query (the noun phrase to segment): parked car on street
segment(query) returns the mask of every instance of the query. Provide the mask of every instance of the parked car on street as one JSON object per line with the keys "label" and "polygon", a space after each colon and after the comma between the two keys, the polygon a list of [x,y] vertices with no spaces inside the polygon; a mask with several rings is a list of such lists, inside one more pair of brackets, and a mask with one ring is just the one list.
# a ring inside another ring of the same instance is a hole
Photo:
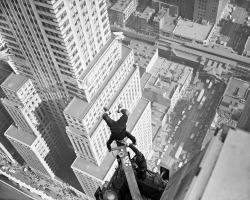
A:
{"label": "parked car on street", "polygon": [[160,158],[163,158],[165,154],[165,152],[162,152],[160,156]]}
{"label": "parked car on street", "polygon": [[164,152],[167,151],[168,147],[168,145],[165,145],[165,146],[163,150]]}
{"label": "parked car on street", "polygon": [[156,165],[159,165],[161,161],[161,159],[158,159]]}

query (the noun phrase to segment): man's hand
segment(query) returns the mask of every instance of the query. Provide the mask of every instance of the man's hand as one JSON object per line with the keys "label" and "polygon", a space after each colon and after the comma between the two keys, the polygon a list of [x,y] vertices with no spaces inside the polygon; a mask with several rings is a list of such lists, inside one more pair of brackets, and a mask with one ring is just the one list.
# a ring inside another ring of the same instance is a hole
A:
{"label": "man's hand", "polygon": [[132,167],[134,168],[138,168],[137,164],[134,162],[132,162]]}

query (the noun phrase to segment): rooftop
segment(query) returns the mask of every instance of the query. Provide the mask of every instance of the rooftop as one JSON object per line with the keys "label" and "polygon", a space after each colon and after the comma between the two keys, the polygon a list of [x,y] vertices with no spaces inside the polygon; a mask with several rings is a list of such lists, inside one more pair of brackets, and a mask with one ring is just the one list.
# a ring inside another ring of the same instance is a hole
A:
{"label": "rooftop", "polygon": [[242,111],[244,107],[245,103],[241,102],[240,99],[234,98],[230,96],[223,96],[223,97],[219,106],[219,109],[226,112],[230,112],[231,114],[232,110],[235,110]]}
{"label": "rooftop", "polygon": [[161,8],[155,16],[153,20],[155,22],[160,22],[161,18],[164,16],[167,11],[167,9],[163,8]]}
{"label": "rooftop", "polygon": [[17,92],[28,79],[28,78],[25,77],[20,75],[17,75],[13,73],[0,85],[3,87],[7,89],[12,91]]}
{"label": "rooftop", "polygon": [[97,100],[101,93],[104,89],[110,80],[114,75],[120,66],[127,56],[131,51],[131,49],[130,48],[125,46],[126,45],[122,45],[121,54],[121,59],[111,71],[109,75],[106,79],[105,81],[93,97],[90,103],[87,102],[83,100],[79,99],[75,97],[73,99],[68,105],[64,111],[67,114],[71,116],[74,116],[78,118],[83,118],[87,112],[92,106],[96,100]]}
{"label": "rooftop", "polygon": [[12,107],[15,107],[17,108],[21,105],[16,103],[15,102],[10,100],[6,98],[3,98],[2,102]]}
{"label": "rooftop", "polygon": [[143,42],[141,42],[137,40],[132,40],[130,44],[129,43],[129,47],[133,49],[134,53],[134,57],[135,63],[138,63],[139,67],[146,68],[150,62],[153,56],[156,54],[158,55],[158,51],[157,47],[154,46]]}
{"label": "rooftop", "polygon": [[193,70],[192,68],[175,62],[170,61],[160,57],[158,57],[158,58],[151,69],[150,72],[154,77],[160,77],[162,81],[170,83],[173,82],[183,85],[185,82],[187,78]]}
{"label": "rooftop", "polygon": [[16,140],[28,146],[31,146],[35,140],[36,138],[36,137],[25,132],[19,129],[12,125],[6,130],[7,131],[3,134],[5,134],[5,136],[12,138],[15,140]]}
{"label": "rooftop", "polygon": [[[192,68],[188,67],[184,65],[173,62],[160,57],[159,57],[154,64],[150,70],[149,74],[145,74],[145,76],[143,76],[141,81],[144,92],[151,91],[157,93],[153,95],[161,94],[165,98],[171,99],[174,92],[178,87],[182,87],[182,86],[185,82],[190,74],[192,74]],[[161,100],[160,96],[156,97],[154,98],[160,98]],[[150,74],[152,75],[150,78]]]}
{"label": "rooftop", "polygon": [[170,15],[170,13],[166,12],[164,15],[164,23],[160,25],[160,29],[165,32],[172,32],[174,30],[175,26],[176,26],[175,21],[177,18],[178,17],[174,15]]}
{"label": "rooftop", "polygon": [[163,96],[166,98],[171,99],[173,95],[175,90],[176,90],[178,86],[179,85],[174,82],[168,82],[162,81],[158,78],[152,76],[145,87],[146,91],[150,90],[162,95]]}
{"label": "rooftop", "polygon": [[155,9],[151,8],[150,8],[148,5],[145,10],[144,9],[143,13],[141,13],[138,15],[139,17],[147,20],[151,17],[154,12],[155,14]]}
{"label": "rooftop", "polygon": [[165,113],[154,109],[152,109],[152,117],[151,115],[152,120],[152,124],[156,124],[160,125],[164,122],[162,121],[165,115]]}
{"label": "rooftop", "polygon": [[228,96],[240,99],[246,99],[248,94],[248,90],[250,87],[249,83],[245,81],[239,79],[233,78],[231,78],[228,83],[226,89],[224,93],[224,96]]}
{"label": "rooftop", "polygon": [[204,72],[205,71],[209,74],[220,77],[225,70],[227,70],[224,65],[223,63],[219,62],[209,59],[207,59],[207,62],[204,68]]}
{"label": "rooftop", "polygon": [[168,112],[169,108],[168,106],[165,106],[161,104],[156,102],[152,102],[152,109],[157,110],[161,112],[166,113]]}
{"label": "rooftop", "polygon": [[119,0],[109,9],[115,10],[121,12],[123,12],[126,8],[133,0]]}
{"label": "rooftop", "polygon": [[213,26],[209,24],[205,25],[199,24],[191,21],[180,19],[177,23],[176,27],[174,28],[173,32],[175,35],[179,35],[183,37],[194,39],[201,41],[202,41],[206,40],[210,33],[210,30],[211,32]]}
{"label": "rooftop", "polygon": [[79,157],[76,158],[71,167],[73,167],[72,168],[87,174],[97,178],[98,179],[103,180],[108,172],[113,163],[116,161],[116,157],[113,154],[109,153],[108,153],[102,162],[100,166],[98,166]]}
{"label": "rooftop", "polygon": [[127,130],[128,132],[132,132],[133,129],[137,123],[145,109],[150,102],[150,101],[142,97],[131,114],[130,115],[128,119],[127,126]]}

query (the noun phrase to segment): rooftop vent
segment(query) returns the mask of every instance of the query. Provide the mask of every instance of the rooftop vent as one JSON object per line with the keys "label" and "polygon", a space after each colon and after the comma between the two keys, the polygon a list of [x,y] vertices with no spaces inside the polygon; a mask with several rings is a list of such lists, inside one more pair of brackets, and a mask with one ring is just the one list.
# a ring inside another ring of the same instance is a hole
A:
{"label": "rooftop vent", "polygon": [[235,96],[237,96],[239,91],[239,87],[236,87],[236,88],[233,94]]}

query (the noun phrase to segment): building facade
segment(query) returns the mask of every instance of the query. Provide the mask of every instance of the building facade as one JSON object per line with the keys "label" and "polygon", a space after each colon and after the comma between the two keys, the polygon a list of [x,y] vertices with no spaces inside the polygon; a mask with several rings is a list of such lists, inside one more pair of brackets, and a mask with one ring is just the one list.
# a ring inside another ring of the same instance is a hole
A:
{"label": "building facade", "polygon": [[[27,137],[28,134],[35,138],[32,144],[36,147],[39,152],[44,160],[43,161],[46,165],[50,166],[52,173],[50,172],[45,175],[51,175],[52,179],[59,168],[60,164],[62,164],[64,159],[65,151],[64,144],[59,133],[55,131],[54,125],[49,119],[46,108],[43,103],[35,89],[33,85],[31,80],[27,78],[20,75],[12,74],[2,83],[1,86],[7,98],[1,99],[2,103],[14,121],[18,129],[13,127],[13,129],[9,128],[5,134],[10,141],[14,146],[19,153],[30,166],[38,167],[33,165],[31,159],[26,161],[24,156],[25,152],[24,150],[19,152],[20,148],[17,148],[16,143],[20,143],[19,138],[22,137]],[[16,132],[20,133],[20,137],[15,137],[15,133],[12,138],[8,135],[9,129],[11,129],[11,132]],[[34,170],[38,171],[42,168],[34,168]],[[21,136],[22,132],[26,135]],[[32,148],[28,150],[29,153],[32,149]],[[40,172],[44,174],[44,170]],[[13,143],[13,139],[15,142]]]}
{"label": "building facade", "polygon": [[[27,84],[32,83],[37,94],[27,100],[23,97],[20,106],[20,99],[13,98],[12,91],[5,91],[10,93],[8,99],[3,99],[5,106],[12,116],[20,131],[24,132],[35,138],[41,135],[45,142],[43,148],[50,150],[49,144],[43,135],[40,123],[44,123],[39,115],[44,112],[33,113],[34,109],[46,108],[49,122],[55,124],[54,132],[60,134],[64,142],[58,141],[61,145],[67,144],[74,149],[77,158],[71,166],[74,171],[86,194],[93,198],[93,191],[112,175],[112,170],[115,166],[115,158],[107,153],[106,142],[110,134],[108,127],[101,119],[104,105],[112,111],[112,117],[117,120],[119,115],[116,111],[119,102],[132,113],[141,98],[141,94],[139,70],[134,64],[133,50],[124,46],[116,39],[112,38],[108,18],[105,0],[58,0],[44,1],[36,0],[12,1],[2,0],[1,5],[1,10],[0,14],[1,40],[5,42],[11,55],[6,56],[8,61],[16,74],[29,78]],[[138,131],[138,141],[145,141],[138,146],[142,152],[146,154],[150,146],[150,135],[146,137]],[[141,107],[139,114],[131,114],[131,118],[136,115],[135,120],[139,124],[146,122],[151,125],[150,118],[139,123],[139,118],[149,107]],[[125,19],[134,11],[138,1],[130,1],[132,6],[125,6]],[[36,150],[30,148],[33,144],[29,143],[25,151],[33,152],[37,155]],[[140,127],[148,127],[147,131],[143,129],[145,133],[150,134],[150,126],[140,125]],[[9,134],[11,139],[16,141],[19,145],[17,136]],[[23,89],[17,96],[26,94]],[[134,125],[131,130],[138,130]],[[99,184],[94,184],[97,178]],[[98,175],[98,170],[103,172]],[[45,158],[46,163],[49,164]]]}
{"label": "building facade", "polygon": [[205,20],[210,23],[215,24],[216,24],[221,17],[222,14],[224,9],[225,9],[230,0],[204,0],[206,1],[199,0],[195,0],[194,7],[193,20]]}
{"label": "building facade", "polygon": [[[146,100],[140,100],[142,95],[141,94],[139,70],[137,66],[133,64],[134,62],[134,58],[133,51],[116,40],[113,41],[117,48],[116,51],[118,55],[111,58],[115,66],[110,71],[108,77],[102,85],[98,89],[94,95],[93,100],[89,103],[77,98],[74,98],[65,110],[64,113],[69,125],[66,129],[75,151],[77,158],[72,165],[72,168],[85,192],[93,198],[94,193],[97,187],[102,185],[111,178],[117,164],[115,158],[107,152],[106,142],[110,136],[110,131],[106,124],[106,122],[102,120],[103,108],[105,106],[109,108],[112,114],[111,117],[116,120],[121,116],[116,111],[119,104],[122,103],[125,108],[129,110],[131,114],[127,125],[127,130],[136,137],[139,142],[138,147],[144,154],[148,154],[148,152],[152,146],[151,116],[150,111],[151,110],[150,103]],[[95,67],[98,69],[98,62]]]}
{"label": "building facade", "polygon": [[50,119],[57,125],[56,130],[61,133],[64,138],[66,144],[71,145],[65,131],[66,122],[63,115],[63,111],[70,99],[76,96],[85,99],[89,97],[82,84],[81,76],[90,65],[97,53],[109,39],[111,34],[109,24],[107,10],[105,1],[89,1],[61,0],[57,1],[53,0],[49,1],[5,1],[1,1],[0,22],[0,33],[1,39],[8,47],[11,54],[8,58],[8,62],[11,66],[16,74],[20,74],[31,79],[42,100],[46,103]]}
{"label": "building facade", "polygon": [[136,8],[138,4],[137,1],[138,0],[118,0],[109,10],[110,21],[113,23],[115,23],[124,28],[126,21],[135,10],[136,12]]}
{"label": "building facade", "polygon": [[230,0],[178,0],[174,1],[168,0],[155,0],[152,2],[159,2],[161,8],[161,4],[165,5],[165,3],[173,5],[178,6],[178,12],[181,17],[185,19],[193,20],[197,21],[204,20],[212,24],[216,24],[221,17],[224,9],[225,9]]}
{"label": "building facade", "polygon": [[35,171],[46,176],[53,178],[55,177],[55,173],[54,172],[58,170],[58,167],[54,161],[48,154],[49,152],[48,147],[45,142],[43,138],[39,137],[36,137],[19,129],[12,125],[11,125],[7,131],[6,130],[5,135],[23,158],[28,165]]}

